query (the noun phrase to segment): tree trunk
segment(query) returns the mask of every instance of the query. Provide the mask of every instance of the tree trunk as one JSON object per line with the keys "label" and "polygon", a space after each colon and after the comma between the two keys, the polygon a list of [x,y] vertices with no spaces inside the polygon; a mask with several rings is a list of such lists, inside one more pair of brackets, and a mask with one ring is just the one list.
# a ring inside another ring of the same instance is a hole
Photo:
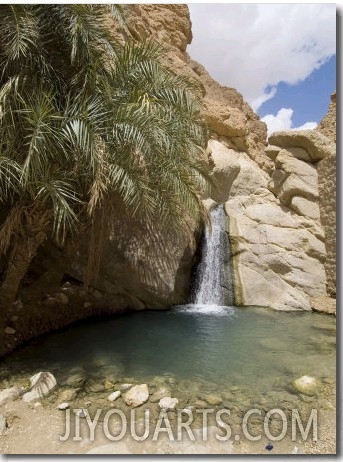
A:
{"label": "tree trunk", "polygon": [[3,281],[0,287],[0,307],[8,309],[12,303],[16,300],[17,294],[21,283],[28,270],[30,264],[33,258],[35,257],[40,246],[46,237],[45,232],[33,226],[26,226],[24,232],[20,232],[14,239]]}

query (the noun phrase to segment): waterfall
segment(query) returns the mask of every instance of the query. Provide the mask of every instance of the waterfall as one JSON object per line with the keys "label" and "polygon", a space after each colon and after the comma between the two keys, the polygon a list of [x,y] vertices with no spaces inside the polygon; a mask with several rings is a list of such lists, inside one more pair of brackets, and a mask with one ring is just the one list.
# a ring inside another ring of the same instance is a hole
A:
{"label": "waterfall", "polygon": [[201,261],[197,269],[193,294],[193,302],[197,305],[207,305],[230,306],[234,306],[234,295],[232,274],[230,266],[230,245],[228,235],[226,231],[226,216],[223,205],[220,205],[210,211],[211,227],[206,227],[203,243]]}

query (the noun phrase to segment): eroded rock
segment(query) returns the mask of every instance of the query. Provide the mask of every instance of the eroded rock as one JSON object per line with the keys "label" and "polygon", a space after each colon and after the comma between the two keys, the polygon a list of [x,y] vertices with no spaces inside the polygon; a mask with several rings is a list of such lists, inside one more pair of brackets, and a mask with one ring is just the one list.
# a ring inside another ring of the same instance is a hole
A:
{"label": "eroded rock", "polygon": [[123,397],[124,400],[127,405],[134,408],[139,406],[145,403],[149,398],[149,392],[147,384],[140,384],[142,385],[137,385],[131,388]]}
{"label": "eroded rock", "polygon": [[314,163],[330,156],[335,155],[336,151],[336,145],[329,138],[317,131],[311,130],[298,130],[294,131],[281,131],[272,133],[269,138],[269,144],[276,145],[285,148],[299,147],[305,149]]}
{"label": "eroded rock", "polygon": [[51,391],[57,386],[57,382],[54,376],[49,372],[39,372],[30,378],[31,386],[32,384],[30,391],[24,394],[22,399],[26,402],[30,402],[44,397],[50,394]]}

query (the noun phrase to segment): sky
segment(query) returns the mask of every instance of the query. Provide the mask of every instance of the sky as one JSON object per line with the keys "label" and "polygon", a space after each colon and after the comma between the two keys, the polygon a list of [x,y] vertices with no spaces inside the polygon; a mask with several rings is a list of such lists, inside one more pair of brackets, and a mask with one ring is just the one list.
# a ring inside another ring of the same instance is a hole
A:
{"label": "sky", "polygon": [[330,95],[336,88],[336,4],[312,3],[293,4],[263,3],[188,3],[192,24],[193,39],[187,50],[191,57],[201,63],[219,83],[237,89],[245,99],[267,124],[269,133],[279,130],[314,128],[327,112],[330,100]]}

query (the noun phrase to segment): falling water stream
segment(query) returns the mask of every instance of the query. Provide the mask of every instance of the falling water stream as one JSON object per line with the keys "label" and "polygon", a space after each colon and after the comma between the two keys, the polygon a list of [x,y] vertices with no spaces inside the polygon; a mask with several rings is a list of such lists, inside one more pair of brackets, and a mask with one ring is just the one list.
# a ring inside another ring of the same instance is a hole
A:
{"label": "falling water stream", "polygon": [[230,246],[228,237],[226,231],[226,222],[227,218],[223,206],[218,206],[210,211],[211,225],[206,228],[203,244],[202,253],[202,258],[198,268],[194,291],[194,301],[195,305],[216,305],[220,306],[227,305],[231,306],[234,304],[233,285],[230,267]]}

